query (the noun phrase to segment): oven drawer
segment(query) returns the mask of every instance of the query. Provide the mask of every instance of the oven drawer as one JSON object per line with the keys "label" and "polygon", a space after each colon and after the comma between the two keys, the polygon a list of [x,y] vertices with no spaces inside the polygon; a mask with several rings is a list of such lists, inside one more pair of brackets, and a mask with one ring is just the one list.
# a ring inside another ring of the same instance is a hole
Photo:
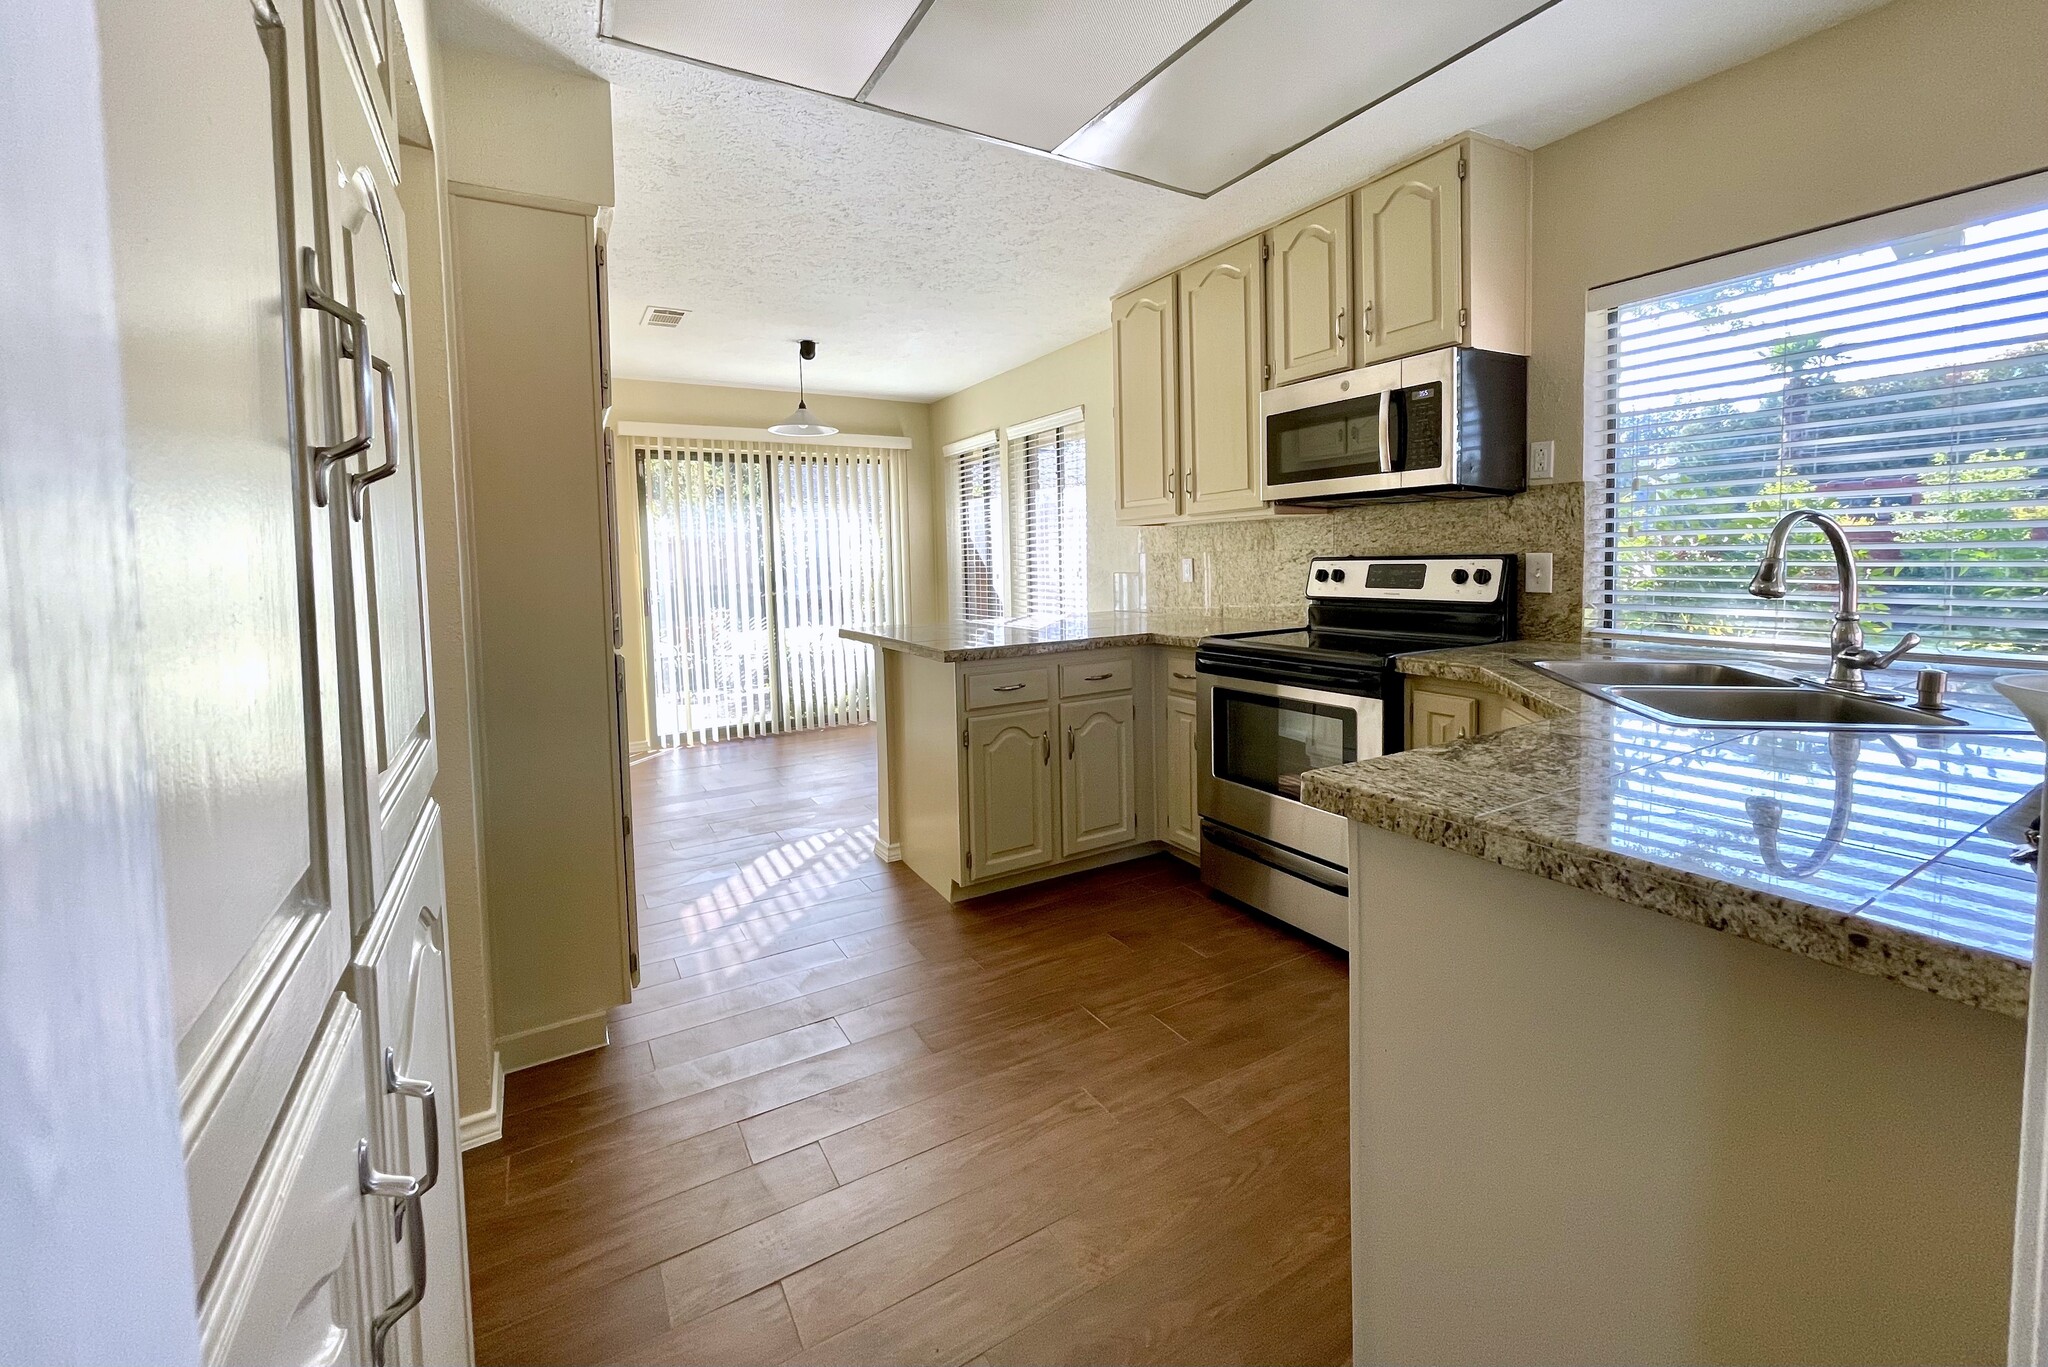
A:
{"label": "oven drawer", "polygon": [[1129,657],[1108,660],[1082,660],[1062,663],[1060,667],[1060,693],[1063,698],[1132,690],[1133,682],[1133,664]]}
{"label": "oven drawer", "polygon": [[966,707],[971,710],[1046,701],[1050,695],[1050,670],[1043,665],[1024,668],[997,670],[968,674],[964,680]]}

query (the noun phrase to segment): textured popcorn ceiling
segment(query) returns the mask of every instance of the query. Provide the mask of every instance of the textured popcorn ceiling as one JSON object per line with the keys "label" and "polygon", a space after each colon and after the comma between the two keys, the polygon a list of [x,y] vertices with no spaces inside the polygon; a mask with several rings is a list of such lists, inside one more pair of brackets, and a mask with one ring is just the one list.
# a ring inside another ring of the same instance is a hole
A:
{"label": "textured popcorn ceiling", "polygon": [[[616,373],[633,378],[778,388],[794,384],[796,338],[817,338],[821,354],[807,370],[812,391],[922,400],[943,396],[1103,329],[1110,296],[1348,186],[1466,128],[1532,148],[1844,19],[1883,0],[1566,0],[1506,36],[1205,201],[875,110],[601,41],[596,0],[448,0],[435,9],[445,42],[584,71],[612,83],[618,209],[612,237],[612,330]],[[691,310],[677,330],[648,329],[638,322],[650,303]]]}

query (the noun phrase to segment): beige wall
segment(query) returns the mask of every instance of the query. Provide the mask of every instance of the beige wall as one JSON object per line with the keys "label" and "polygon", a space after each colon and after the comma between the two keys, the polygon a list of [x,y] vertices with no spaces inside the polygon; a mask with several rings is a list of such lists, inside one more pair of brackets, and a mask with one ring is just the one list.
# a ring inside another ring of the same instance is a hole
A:
{"label": "beige wall", "polygon": [[[938,573],[933,538],[934,454],[929,405],[891,400],[810,394],[812,411],[844,432],[907,438],[913,443],[907,454],[906,524],[909,544],[906,548],[908,612],[912,621],[931,620],[943,611],[943,598],[932,599]],[[762,429],[786,416],[796,404],[795,392],[620,379],[615,380],[612,422],[651,422]],[[636,482],[630,444],[621,443],[617,453],[621,588],[627,668],[629,740],[636,748],[646,746],[650,731],[645,624]]]}
{"label": "beige wall", "polygon": [[[1118,525],[1115,508],[1115,440],[1110,333],[1106,330],[934,402],[931,408],[932,440],[937,451],[952,442],[1080,406],[1085,414],[1088,473],[1088,594],[1090,610],[1103,611],[1112,607],[1113,574],[1137,569],[1138,538],[1133,530]],[[941,479],[932,509],[932,534],[940,551],[933,601],[939,614],[946,613],[952,568],[944,563],[946,510]]]}
{"label": "beige wall", "polygon": [[1531,437],[1556,439],[1560,477],[1577,478],[1581,471],[1584,299],[1586,289],[2048,166],[2048,116],[2040,104],[2044,59],[2048,52],[2048,5],[2040,0],[1900,0],[1888,6],[1643,105],[1541,149],[1537,152]]}
{"label": "beige wall", "polygon": [[446,176],[450,180],[606,206],[614,202],[610,85],[591,77],[533,66],[492,54],[449,47],[440,55],[438,95],[447,137]]}

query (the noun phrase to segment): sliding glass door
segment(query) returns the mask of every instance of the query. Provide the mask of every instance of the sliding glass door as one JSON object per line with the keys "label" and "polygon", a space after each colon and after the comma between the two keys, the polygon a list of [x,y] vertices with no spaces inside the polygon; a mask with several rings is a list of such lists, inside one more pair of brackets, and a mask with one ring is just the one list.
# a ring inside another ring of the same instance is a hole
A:
{"label": "sliding glass door", "polygon": [[839,627],[901,619],[903,614],[900,453],[894,449],[749,440],[714,436],[633,436],[640,485],[652,720],[656,744],[673,746],[872,720],[872,650],[838,638]]}

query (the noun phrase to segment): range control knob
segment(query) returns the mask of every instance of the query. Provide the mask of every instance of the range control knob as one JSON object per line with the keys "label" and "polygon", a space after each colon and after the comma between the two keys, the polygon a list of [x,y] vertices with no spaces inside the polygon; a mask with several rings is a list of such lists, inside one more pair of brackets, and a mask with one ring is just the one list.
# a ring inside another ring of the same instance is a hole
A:
{"label": "range control knob", "polygon": [[1340,583],[1344,581],[1345,577],[1345,572],[1342,568],[1333,569],[1329,572],[1331,581]]}
{"label": "range control knob", "polygon": [[1315,580],[1319,582],[1327,582],[1330,577],[1330,572],[1324,568],[1318,568],[1314,573]]}
{"label": "range control knob", "polygon": [[1478,568],[1473,573],[1473,577],[1476,582],[1481,585],[1489,584],[1493,577],[1492,571],[1485,568]]}
{"label": "range control knob", "polygon": [[1452,571],[1451,576],[1452,582],[1457,585],[1462,585],[1466,583],[1469,577],[1468,572],[1464,569],[1460,568]]}

